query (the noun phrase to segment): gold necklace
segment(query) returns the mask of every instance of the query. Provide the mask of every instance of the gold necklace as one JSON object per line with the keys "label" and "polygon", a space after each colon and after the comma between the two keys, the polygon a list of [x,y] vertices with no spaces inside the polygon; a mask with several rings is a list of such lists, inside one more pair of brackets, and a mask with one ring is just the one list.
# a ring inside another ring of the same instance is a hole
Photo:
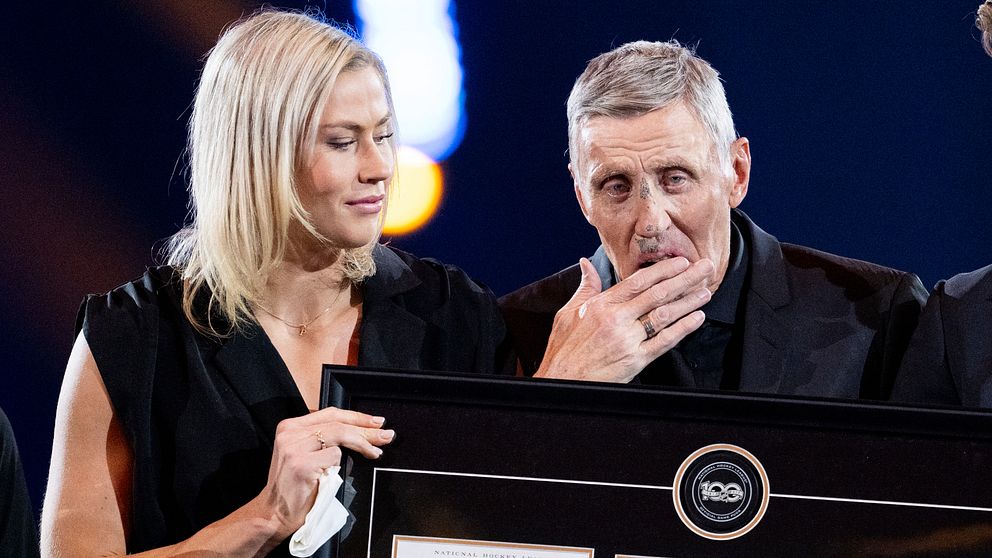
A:
{"label": "gold necklace", "polygon": [[[296,324],[288,321],[275,314],[259,303],[255,303],[256,306],[267,314],[294,329],[298,329],[298,335],[302,337],[307,333],[308,327],[332,309],[344,290],[340,290],[329,306],[319,313],[313,318],[303,323]],[[350,293],[350,285],[348,290]]]}

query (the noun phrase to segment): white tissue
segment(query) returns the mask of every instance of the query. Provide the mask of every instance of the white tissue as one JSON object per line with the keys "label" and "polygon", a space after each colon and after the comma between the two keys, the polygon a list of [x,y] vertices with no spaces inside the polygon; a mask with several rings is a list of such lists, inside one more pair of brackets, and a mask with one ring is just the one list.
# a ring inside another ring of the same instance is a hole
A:
{"label": "white tissue", "polygon": [[344,526],[349,515],[348,510],[334,497],[343,481],[339,475],[340,467],[336,466],[327,469],[320,475],[317,496],[313,506],[306,516],[304,524],[290,539],[289,550],[292,555],[298,557],[308,557],[312,555],[327,541]]}

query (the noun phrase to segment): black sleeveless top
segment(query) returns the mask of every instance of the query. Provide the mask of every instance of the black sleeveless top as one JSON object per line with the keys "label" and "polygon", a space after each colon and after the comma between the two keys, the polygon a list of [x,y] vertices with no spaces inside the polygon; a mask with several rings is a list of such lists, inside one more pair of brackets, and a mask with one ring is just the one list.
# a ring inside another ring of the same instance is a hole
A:
{"label": "black sleeveless top", "polygon": [[[127,550],[132,553],[177,543],[256,497],[266,483],[276,427],[281,420],[309,412],[279,353],[259,326],[220,340],[196,333],[181,310],[181,284],[172,267],[151,268],[141,278],[103,295],[88,295],[81,308],[76,329],[85,335],[133,453],[132,525]],[[359,333],[358,366],[487,373],[497,372],[497,348],[504,338],[504,327],[492,293],[458,269],[379,245],[374,253],[378,272],[364,283],[363,313]],[[271,556],[289,556],[285,541]]]}

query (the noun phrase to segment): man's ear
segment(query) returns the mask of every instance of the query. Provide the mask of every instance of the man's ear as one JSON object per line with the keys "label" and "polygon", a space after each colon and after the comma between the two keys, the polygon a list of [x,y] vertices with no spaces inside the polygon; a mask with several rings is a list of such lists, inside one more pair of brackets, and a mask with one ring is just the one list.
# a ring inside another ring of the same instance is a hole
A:
{"label": "man's ear", "polygon": [[588,213],[586,196],[583,192],[578,179],[571,163],[568,163],[568,169],[573,181],[573,186],[578,203],[583,214],[587,221],[591,223],[589,213]]}
{"label": "man's ear", "polygon": [[734,182],[729,193],[728,201],[731,208],[735,208],[739,206],[747,194],[748,188],[751,164],[751,158],[748,139],[744,137],[739,137],[732,145],[730,150],[731,164],[733,171]]}

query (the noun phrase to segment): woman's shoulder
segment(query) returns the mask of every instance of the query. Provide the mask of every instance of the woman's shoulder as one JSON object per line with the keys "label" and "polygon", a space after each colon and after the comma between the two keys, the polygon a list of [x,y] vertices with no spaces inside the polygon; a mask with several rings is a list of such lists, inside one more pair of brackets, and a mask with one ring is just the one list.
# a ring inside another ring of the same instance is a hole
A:
{"label": "woman's shoulder", "polygon": [[421,258],[392,246],[381,245],[376,248],[374,255],[377,270],[374,283],[397,292],[406,292],[413,291],[423,295],[437,297],[440,303],[467,296],[471,298],[492,298],[493,294],[485,284],[475,280],[459,267],[441,262],[433,258]]}
{"label": "woman's shoulder", "polygon": [[142,275],[134,279],[124,283],[105,293],[92,295],[91,296],[125,297],[130,298],[136,302],[142,302],[151,301],[162,296],[166,291],[180,291],[182,283],[180,272],[172,266],[163,265],[148,267]]}
{"label": "woman's shoulder", "polygon": [[147,320],[150,313],[157,315],[163,307],[176,307],[181,299],[182,280],[176,269],[170,266],[156,266],[147,268],[141,276],[118,286],[104,293],[87,295],[81,306],[77,320],[77,333],[97,321],[112,322],[116,326],[127,324],[134,324]]}
{"label": "woman's shoulder", "polygon": [[[365,284],[365,319],[383,324],[409,324],[414,334],[405,336],[419,355],[416,368],[424,369],[490,373],[504,371],[504,362],[508,362],[502,351],[505,329],[495,297],[487,286],[473,279],[460,268],[429,258],[420,258],[390,246],[378,246],[374,253],[376,272]],[[417,331],[418,323],[408,321],[411,315],[431,326]]]}

